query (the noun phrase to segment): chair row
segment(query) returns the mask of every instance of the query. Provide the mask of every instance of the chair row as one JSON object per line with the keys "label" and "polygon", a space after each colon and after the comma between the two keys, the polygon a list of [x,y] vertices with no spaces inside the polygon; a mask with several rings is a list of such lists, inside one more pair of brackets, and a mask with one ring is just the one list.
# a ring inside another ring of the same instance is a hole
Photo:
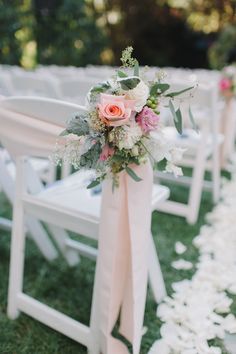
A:
{"label": "chair row", "polygon": [[[166,130],[168,137],[187,150],[185,154],[184,164],[189,167],[193,168],[193,173],[191,178],[179,178],[176,182],[190,185],[189,199],[187,204],[178,203],[169,201],[162,205],[162,210],[167,212],[185,217],[189,223],[195,223],[198,217],[202,192],[205,187],[209,190],[213,190],[213,199],[216,203],[219,195],[220,183],[220,171],[223,164],[225,165],[230,158],[234,150],[235,126],[235,118],[233,115],[233,104],[230,110],[227,105],[223,110],[223,104],[220,100],[218,89],[219,72],[215,71],[199,70],[193,71],[191,70],[167,68],[172,88],[178,90],[194,84],[196,77],[200,77],[206,81],[210,79],[210,83],[203,83],[199,84],[192,97],[187,100],[182,100],[183,97],[176,101],[177,105],[185,106],[184,120],[186,127],[188,120],[188,103],[192,108],[193,114],[199,126],[199,130],[202,134],[197,134],[191,130],[186,131],[181,138],[170,127]],[[109,69],[105,68],[90,67],[85,69],[77,68],[56,68],[51,67],[41,67],[34,73],[27,73],[21,74],[17,70],[11,78],[18,92],[24,95],[34,94],[35,95],[51,97],[84,104],[86,95],[89,90],[99,79],[93,78],[85,75],[85,72],[95,72],[108,73]],[[212,171],[213,183],[204,180],[204,173],[209,170]],[[74,77],[63,77],[63,74],[59,78],[55,76],[60,70],[65,73],[70,72],[74,72]],[[167,127],[169,124],[169,117],[165,117],[167,112],[163,108],[161,114],[162,122],[165,118]],[[64,176],[71,172],[69,167],[65,166],[64,171]],[[158,174],[162,179],[170,176]],[[152,68],[153,74],[157,68]],[[5,75],[8,70],[4,70]],[[180,81],[181,74],[183,76]]]}

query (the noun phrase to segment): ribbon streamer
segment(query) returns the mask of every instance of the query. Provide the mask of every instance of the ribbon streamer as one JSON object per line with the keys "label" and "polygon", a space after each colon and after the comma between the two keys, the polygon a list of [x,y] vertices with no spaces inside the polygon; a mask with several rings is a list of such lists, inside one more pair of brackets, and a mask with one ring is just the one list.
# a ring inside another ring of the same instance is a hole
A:
{"label": "ribbon streamer", "polygon": [[121,342],[112,337],[111,333],[115,325],[120,313],[120,325],[119,332],[133,344],[133,354],[139,354],[140,350],[147,289],[148,261],[148,250],[150,243],[151,211],[151,203],[153,180],[153,174],[150,162],[138,166],[134,165],[132,168],[142,181],[136,182],[125,172],[120,173],[119,186],[112,193],[112,182],[108,180],[104,182],[103,188],[100,229],[99,238],[99,254],[96,273],[97,283],[97,302],[99,310],[99,344],[102,354],[118,354],[129,353],[127,347]]}

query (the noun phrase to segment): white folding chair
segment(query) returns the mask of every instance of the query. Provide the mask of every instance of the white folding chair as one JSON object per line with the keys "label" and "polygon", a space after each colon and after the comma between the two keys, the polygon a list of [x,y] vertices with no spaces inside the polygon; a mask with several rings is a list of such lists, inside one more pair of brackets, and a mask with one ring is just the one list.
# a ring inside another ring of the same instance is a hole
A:
{"label": "white folding chair", "polygon": [[[32,156],[45,157],[52,151],[56,136],[60,133],[70,112],[75,106],[62,102],[37,98],[12,98],[4,102],[0,107],[0,124],[5,128],[0,131],[0,138],[3,144],[14,157],[16,162],[16,191],[15,196],[9,285],[8,316],[13,319],[22,311],[73,339],[88,347],[91,353],[94,354],[93,347],[93,328],[86,326],[26,295],[22,289],[24,266],[24,254],[25,234],[24,221],[26,215],[30,215],[45,222],[50,225],[54,224],[63,229],[67,229],[97,241],[100,210],[100,196],[94,195],[84,187],[84,179],[88,180],[87,174],[79,172],[48,188],[42,189],[41,191],[29,188],[36,176],[27,157]],[[153,241],[150,246],[149,269],[149,279],[156,300],[159,301],[165,294],[165,288]],[[67,247],[78,250],[82,254],[92,257],[98,256],[95,248],[67,239]],[[156,185],[153,190],[152,210],[156,209],[158,203],[168,197],[169,192],[168,188]],[[83,109],[76,105],[76,110]],[[16,135],[11,132],[17,131]]]}
{"label": "white folding chair", "polygon": [[[165,212],[185,217],[190,224],[194,224],[198,217],[201,199],[203,189],[206,188],[212,192],[214,202],[218,201],[220,193],[220,163],[219,158],[220,146],[223,140],[223,136],[219,134],[219,126],[220,112],[218,108],[218,87],[214,84],[205,85],[201,84],[194,93],[192,99],[182,103],[184,121],[187,122],[188,109],[189,103],[192,107],[193,115],[199,127],[199,133],[190,128],[185,129],[184,133],[181,137],[173,127],[167,127],[165,131],[166,137],[177,145],[185,150],[184,157],[179,164],[189,167],[193,169],[192,177],[180,177],[176,179],[168,174],[156,173],[159,178],[168,180],[172,182],[190,186],[189,197],[187,204],[168,200],[160,205],[157,209]],[[205,181],[204,177],[207,170],[211,170],[212,181]],[[186,83],[174,84],[174,90],[180,90],[186,87]]]}

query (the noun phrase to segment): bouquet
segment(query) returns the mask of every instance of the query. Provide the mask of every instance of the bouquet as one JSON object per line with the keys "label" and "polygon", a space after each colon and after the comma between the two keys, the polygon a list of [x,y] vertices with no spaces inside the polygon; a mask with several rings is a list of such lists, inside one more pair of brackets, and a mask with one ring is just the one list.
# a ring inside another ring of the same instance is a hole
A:
{"label": "bouquet", "polygon": [[113,187],[118,186],[120,171],[126,171],[129,176],[136,181],[140,181],[139,176],[133,171],[132,166],[143,164],[149,159],[155,169],[158,162],[165,160],[165,170],[179,176],[183,171],[176,164],[181,157],[183,151],[165,138],[164,130],[161,121],[160,104],[167,104],[173,116],[174,123],[178,132],[182,133],[182,117],[180,107],[176,111],[173,101],[176,96],[193,88],[187,88],[179,92],[171,92],[169,83],[164,82],[165,76],[162,71],[157,72],[153,79],[148,81],[145,77],[146,73],[145,69],[141,72],[138,61],[132,57],[133,47],[128,47],[122,53],[121,61],[123,65],[116,71],[115,75],[107,81],[92,87],[86,98],[87,104],[86,111],[75,115],[71,118],[57,143],[54,159],[59,164],[64,161],[71,163],[75,169],[93,170],[95,174],[94,178],[87,188],[94,187],[106,178],[111,177],[113,181]]}
{"label": "bouquet", "polygon": [[219,86],[221,94],[226,98],[232,98],[236,93],[236,66],[228,66],[224,68],[222,72],[222,77],[219,83]]}

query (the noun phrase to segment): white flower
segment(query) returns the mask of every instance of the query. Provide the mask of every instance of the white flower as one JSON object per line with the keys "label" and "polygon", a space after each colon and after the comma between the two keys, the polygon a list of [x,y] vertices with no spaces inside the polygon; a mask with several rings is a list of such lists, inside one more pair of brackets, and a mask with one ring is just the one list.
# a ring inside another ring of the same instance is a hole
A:
{"label": "white flower", "polygon": [[182,176],[183,176],[183,173],[181,168],[172,163],[168,161],[166,165],[166,167],[165,171],[169,173],[173,173],[175,177]]}
{"label": "white flower", "polygon": [[138,156],[139,155],[139,151],[138,146],[134,146],[132,149],[132,155],[134,156]]}
{"label": "white flower", "polygon": [[187,249],[187,248],[182,242],[178,241],[175,243],[175,252],[178,254],[183,254]]}
{"label": "white flower", "polygon": [[187,150],[182,148],[176,147],[174,147],[171,152],[171,160],[176,163],[180,161],[182,159],[184,151],[185,151]]}
{"label": "white flower", "polygon": [[127,99],[136,100],[135,106],[135,110],[138,112],[140,112],[146,103],[147,100],[149,96],[149,88],[143,81],[139,81],[141,82],[133,89],[126,92],[126,97]]}
{"label": "white flower", "polygon": [[139,141],[142,136],[142,132],[141,128],[137,125],[133,125],[131,126],[124,126],[120,129],[123,129],[124,134],[123,139],[122,139],[118,142],[118,146],[121,151],[122,148],[127,149],[132,149],[137,142]]}
{"label": "white flower", "polygon": [[136,143],[141,139],[142,135],[142,131],[138,124],[134,124],[129,126],[128,125],[124,125],[120,127],[118,127],[112,130],[109,134],[109,141],[111,142],[118,147],[119,150],[126,149],[133,149]]}
{"label": "white flower", "polygon": [[169,142],[165,139],[164,135],[160,132],[151,132],[150,137],[147,139],[143,139],[143,142],[146,148],[150,153],[157,163],[165,158],[170,161],[171,157],[170,150],[170,146]]}
{"label": "white flower", "polygon": [[173,261],[171,264],[171,266],[174,268],[180,270],[187,270],[192,268],[193,266],[193,264],[191,262],[183,260],[184,259],[180,259],[176,261]]}

